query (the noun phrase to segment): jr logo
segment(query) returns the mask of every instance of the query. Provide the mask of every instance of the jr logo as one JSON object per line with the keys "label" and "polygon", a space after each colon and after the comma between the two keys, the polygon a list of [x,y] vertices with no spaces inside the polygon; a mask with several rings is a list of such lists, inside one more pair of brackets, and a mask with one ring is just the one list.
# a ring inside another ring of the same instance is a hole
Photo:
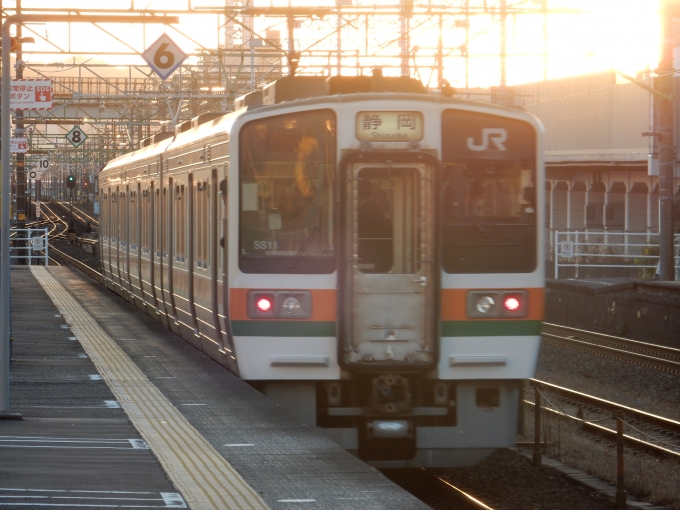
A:
{"label": "jr logo", "polygon": [[483,151],[488,149],[490,140],[494,144],[497,150],[502,151],[508,150],[503,143],[507,138],[507,133],[506,129],[500,128],[482,128],[482,143],[477,146],[473,137],[467,137],[467,149],[474,151]]}

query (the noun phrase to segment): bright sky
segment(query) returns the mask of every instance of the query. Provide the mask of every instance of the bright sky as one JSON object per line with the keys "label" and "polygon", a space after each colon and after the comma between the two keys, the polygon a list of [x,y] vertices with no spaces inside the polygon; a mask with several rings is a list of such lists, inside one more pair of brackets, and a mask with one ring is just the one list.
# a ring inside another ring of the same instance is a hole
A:
{"label": "bright sky", "polygon": [[[572,12],[555,12],[548,15],[548,79],[605,70],[611,67],[632,75],[648,66],[653,69],[657,67],[659,56],[659,0],[547,0],[550,11],[570,10]],[[95,27],[81,24],[71,26],[70,50],[84,55],[78,62],[88,59],[116,64],[135,64],[146,67],[139,56],[92,55],[97,52],[142,51],[165,30],[186,53],[195,52],[200,45],[211,49],[224,42],[224,29],[218,29],[218,17],[196,14],[181,17],[178,31],[161,25],[101,25],[120,40],[114,39]],[[507,17],[507,85],[543,80],[544,75],[543,56],[543,16],[539,14],[521,14]],[[498,85],[500,81],[500,24],[498,16],[478,15],[471,18],[467,44],[470,53],[468,73],[470,87]],[[118,9],[135,8],[165,9],[207,6],[222,7],[226,0],[59,0],[59,8],[106,8],[114,4]],[[436,86],[436,72],[431,78],[438,33],[436,19],[418,26],[418,21],[412,19],[410,47],[417,46],[417,76]],[[466,65],[459,48],[466,43],[466,29],[451,26],[444,29],[445,77],[456,87],[465,87]],[[380,21],[372,30],[368,43],[369,53],[376,53],[375,57],[364,62],[368,65],[399,65],[399,60],[391,57],[399,52],[397,41],[382,50],[378,46],[399,36],[399,22],[394,18],[390,21]],[[306,23],[296,33],[298,48],[334,51],[336,18]],[[36,44],[26,45],[25,59],[30,63],[73,63],[73,56],[40,54],[41,50],[55,50],[52,46],[36,37]],[[69,47],[69,27],[65,24],[30,25],[31,29],[66,51]],[[343,49],[366,51],[363,24],[355,30],[348,28],[343,31]],[[285,20],[257,18],[255,28],[263,34],[267,29],[279,30],[285,38]],[[507,0],[508,8],[541,9],[542,0]],[[55,7],[55,0],[22,0],[22,8]],[[295,5],[334,6],[337,0],[296,0]],[[354,0],[354,5],[396,5],[396,0]],[[11,12],[16,0],[3,0],[3,6]],[[256,6],[269,6],[270,0],[250,0]],[[441,0],[453,5],[464,5],[464,0]],[[288,5],[288,0],[271,0],[272,5]],[[311,58],[303,56],[301,66],[312,64]],[[355,66],[356,58],[346,58],[345,65]],[[482,6],[482,0],[470,0],[470,6]],[[497,0],[486,0],[489,6],[497,5]],[[24,36],[34,35],[24,28]]]}

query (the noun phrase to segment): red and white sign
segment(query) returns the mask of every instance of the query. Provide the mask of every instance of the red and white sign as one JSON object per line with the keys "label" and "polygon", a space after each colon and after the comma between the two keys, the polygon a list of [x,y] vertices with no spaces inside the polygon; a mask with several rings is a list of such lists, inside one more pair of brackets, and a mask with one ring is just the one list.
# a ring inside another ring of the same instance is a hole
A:
{"label": "red and white sign", "polygon": [[22,79],[20,80],[12,79],[10,86],[10,105],[11,109],[20,110],[44,110],[52,108],[53,94],[51,79]]}
{"label": "red and white sign", "polygon": [[10,153],[24,153],[28,151],[28,138],[10,138]]}

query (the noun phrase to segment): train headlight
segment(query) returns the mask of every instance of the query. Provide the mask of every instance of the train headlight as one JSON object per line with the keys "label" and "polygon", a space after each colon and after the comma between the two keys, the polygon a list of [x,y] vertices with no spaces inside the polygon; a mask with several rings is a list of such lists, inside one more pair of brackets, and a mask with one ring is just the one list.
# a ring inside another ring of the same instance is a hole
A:
{"label": "train headlight", "polygon": [[282,301],[281,308],[284,313],[292,315],[298,313],[301,309],[301,303],[297,298],[292,296],[288,296]]}
{"label": "train headlight", "polygon": [[483,314],[487,314],[492,311],[496,304],[493,298],[489,296],[483,296],[477,300],[476,305],[476,310]]}

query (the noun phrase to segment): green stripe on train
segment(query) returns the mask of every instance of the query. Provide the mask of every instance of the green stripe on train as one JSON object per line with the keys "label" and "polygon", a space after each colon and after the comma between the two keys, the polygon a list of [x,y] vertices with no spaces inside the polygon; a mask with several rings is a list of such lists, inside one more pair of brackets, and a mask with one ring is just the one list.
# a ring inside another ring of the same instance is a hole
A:
{"label": "green stripe on train", "polygon": [[281,337],[336,337],[336,323],[331,321],[293,321],[261,320],[248,321],[236,320],[231,322],[232,331],[235,336],[258,336]]}
{"label": "green stripe on train", "polygon": [[442,321],[441,326],[441,337],[464,337],[487,336],[540,336],[542,327],[542,321],[528,320],[483,320],[479,321]]}

